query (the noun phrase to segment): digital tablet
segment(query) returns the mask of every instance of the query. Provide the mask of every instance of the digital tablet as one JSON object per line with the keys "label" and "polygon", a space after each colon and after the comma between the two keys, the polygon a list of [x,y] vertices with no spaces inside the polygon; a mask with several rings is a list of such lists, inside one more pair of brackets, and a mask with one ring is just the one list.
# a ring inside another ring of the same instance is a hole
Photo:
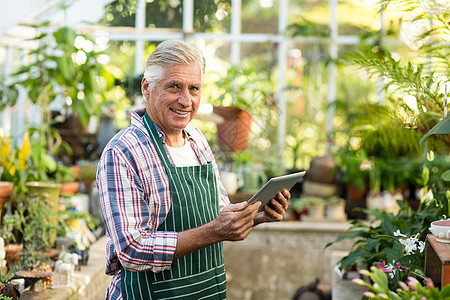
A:
{"label": "digital tablet", "polygon": [[277,193],[282,191],[285,189],[289,190],[305,175],[306,171],[285,175],[271,178],[270,180],[266,182],[262,188],[248,201],[248,205],[258,201],[262,203],[258,211],[264,211],[263,207],[272,199],[277,195]]}

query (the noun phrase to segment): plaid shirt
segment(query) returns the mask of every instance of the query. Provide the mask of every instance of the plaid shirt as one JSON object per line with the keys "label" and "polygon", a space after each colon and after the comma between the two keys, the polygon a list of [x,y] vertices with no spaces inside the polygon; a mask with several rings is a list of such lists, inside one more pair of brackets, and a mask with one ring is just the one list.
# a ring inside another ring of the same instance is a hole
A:
{"label": "plaid shirt", "polygon": [[[119,263],[125,268],[130,270],[159,272],[170,268],[177,242],[177,232],[169,232],[157,231],[158,227],[165,219],[170,209],[171,201],[168,179],[161,161],[143,123],[144,108],[131,113],[131,125],[122,130],[114,136],[105,148],[98,164],[97,177],[97,185],[99,193],[103,219],[106,226],[106,249],[107,255],[105,273],[109,275],[114,275],[105,297],[109,299],[121,299]],[[203,134],[195,127],[188,125],[185,130],[192,148],[202,164],[213,161],[219,189],[219,199],[221,209],[230,203],[219,177],[219,172],[212,152]],[[161,128],[155,125],[164,145],[165,136]]]}

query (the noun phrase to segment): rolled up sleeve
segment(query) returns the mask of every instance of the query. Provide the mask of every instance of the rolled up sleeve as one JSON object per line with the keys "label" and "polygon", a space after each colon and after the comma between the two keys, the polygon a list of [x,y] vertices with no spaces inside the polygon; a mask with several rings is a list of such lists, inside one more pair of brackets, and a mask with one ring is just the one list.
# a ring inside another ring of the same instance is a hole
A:
{"label": "rolled up sleeve", "polygon": [[[144,194],[141,181],[135,169],[135,164],[125,154],[110,149],[103,154],[98,166],[97,177],[97,182],[103,219],[114,249],[109,255],[117,256],[120,263],[124,268],[135,271],[142,271],[151,270],[156,273],[170,268],[176,247],[178,236],[176,232],[154,231],[154,206]],[[106,262],[118,260],[113,257],[109,257]]]}

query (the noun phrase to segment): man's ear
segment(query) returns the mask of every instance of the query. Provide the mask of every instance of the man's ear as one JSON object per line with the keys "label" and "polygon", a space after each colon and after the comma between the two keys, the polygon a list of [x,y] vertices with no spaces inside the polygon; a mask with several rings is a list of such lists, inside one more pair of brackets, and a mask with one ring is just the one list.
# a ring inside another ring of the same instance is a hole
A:
{"label": "man's ear", "polygon": [[143,77],[141,84],[141,91],[144,97],[148,100],[150,95],[149,88],[149,82],[144,78]]}

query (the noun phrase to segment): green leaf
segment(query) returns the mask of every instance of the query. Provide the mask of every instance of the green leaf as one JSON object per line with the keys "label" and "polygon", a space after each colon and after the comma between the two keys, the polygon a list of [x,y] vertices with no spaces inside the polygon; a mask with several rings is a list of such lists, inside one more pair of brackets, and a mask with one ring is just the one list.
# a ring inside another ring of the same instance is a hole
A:
{"label": "green leaf", "polygon": [[442,173],[441,178],[444,181],[450,182],[450,170],[446,170],[446,171]]}
{"label": "green leaf", "polygon": [[399,242],[398,239],[392,236],[388,235],[377,235],[376,238],[378,239],[393,240],[397,242]]}
{"label": "green leaf", "polygon": [[438,123],[421,139],[419,143],[422,148],[423,141],[424,142],[430,135],[435,134],[450,134],[450,117],[447,117]]}
{"label": "green leaf", "polygon": [[442,299],[446,299],[450,298],[450,285],[446,285],[446,286],[442,288],[441,293]]}
{"label": "green leaf", "polygon": [[372,267],[371,270],[372,271],[370,277],[371,278],[373,282],[377,283],[379,287],[385,291],[389,291],[388,284],[388,280],[387,275],[380,269],[375,268],[377,267]]}
{"label": "green leaf", "polygon": [[53,172],[55,171],[57,167],[57,163],[55,161],[52,157],[45,153],[42,155],[42,159],[49,172]]}
{"label": "green leaf", "polygon": [[427,276],[426,275],[421,269],[417,268],[413,269],[415,270],[410,271],[410,274],[414,276],[415,277],[419,277],[425,280],[426,280]]}

